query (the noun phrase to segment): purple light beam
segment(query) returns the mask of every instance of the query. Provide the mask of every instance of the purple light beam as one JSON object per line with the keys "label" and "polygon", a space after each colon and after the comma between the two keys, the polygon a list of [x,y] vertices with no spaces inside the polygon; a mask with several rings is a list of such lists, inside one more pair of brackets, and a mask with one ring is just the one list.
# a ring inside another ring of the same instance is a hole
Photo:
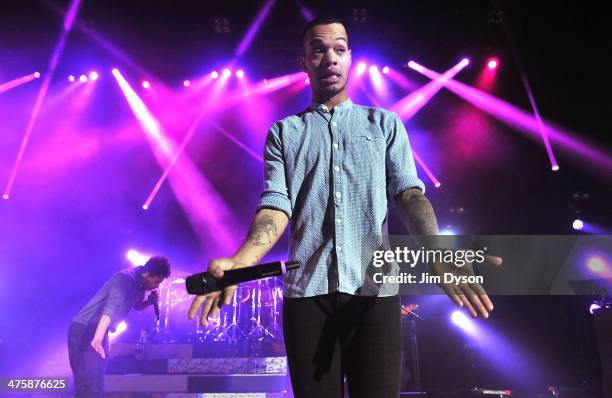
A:
{"label": "purple light beam", "polygon": [[33,74],[26,75],[12,80],[4,83],[0,84],[0,93],[2,93],[10,90],[21,85],[29,82],[33,80],[37,79],[36,74],[37,73],[31,73]]}
{"label": "purple light beam", "polygon": [[63,52],[66,40],[76,18],[78,8],[80,4],[80,0],[73,0],[64,18],[63,30],[53,52],[41,87],[37,95],[33,109],[14,164],[12,169],[6,186],[3,195],[3,199],[9,199],[14,182],[32,133],[34,127],[46,96],[51,80],[53,77],[59,60]]}
{"label": "purple light beam", "polygon": [[276,2],[276,0],[267,0],[260,10],[255,20],[240,43],[238,48],[236,52],[236,57],[241,57],[247,50],[255,37],[270,11],[272,7]]}
{"label": "purple light beam", "polygon": [[[391,110],[396,112],[403,121],[410,119],[419,111],[444,87],[446,83],[459,73],[459,72],[470,63],[464,58],[463,60],[447,71],[443,74],[438,76],[430,82],[403,98],[391,107]],[[413,61],[409,61],[408,66],[417,71],[423,71],[427,69]]]}

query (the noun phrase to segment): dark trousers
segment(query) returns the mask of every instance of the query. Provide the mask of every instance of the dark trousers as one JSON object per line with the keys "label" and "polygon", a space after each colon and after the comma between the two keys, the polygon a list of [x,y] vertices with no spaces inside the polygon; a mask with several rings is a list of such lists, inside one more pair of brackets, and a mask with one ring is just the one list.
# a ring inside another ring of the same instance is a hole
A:
{"label": "dark trousers", "polygon": [[[101,397],[103,393],[104,375],[106,364],[106,360],[101,357],[90,345],[95,333],[96,325],[86,325],[72,322],[68,332],[68,344],[69,360],[73,375],[75,386],[75,396],[80,398]],[[108,356],[108,338],[106,336],[102,344]]]}
{"label": "dark trousers", "polygon": [[306,298],[285,299],[283,305],[283,328],[290,375],[295,398],[311,398],[315,397],[342,398],[344,386],[343,379],[347,379],[350,398],[398,398],[400,389],[401,357],[401,321],[399,296],[385,297],[368,297],[356,296],[340,293],[332,293],[325,295]]}

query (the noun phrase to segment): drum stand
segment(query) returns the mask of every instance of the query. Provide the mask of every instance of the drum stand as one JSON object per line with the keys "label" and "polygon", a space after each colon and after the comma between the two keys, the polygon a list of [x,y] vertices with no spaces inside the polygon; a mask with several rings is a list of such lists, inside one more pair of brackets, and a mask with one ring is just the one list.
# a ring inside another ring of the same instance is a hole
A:
{"label": "drum stand", "polygon": [[254,289],[254,293],[252,297],[252,310],[253,316],[250,320],[250,322],[253,326],[249,332],[247,339],[253,342],[262,342],[270,340],[275,338],[273,334],[267,329],[263,325],[261,321],[262,301],[261,303],[262,287],[262,280],[258,280],[257,285],[258,286]]}
{"label": "drum stand", "polygon": [[233,297],[232,306],[232,321],[225,329],[225,337],[227,342],[233,343],[237,343],[239,339],[244,338],[245,334],[243,330],[238,326],[239,314],[238,291],[236,291]]}

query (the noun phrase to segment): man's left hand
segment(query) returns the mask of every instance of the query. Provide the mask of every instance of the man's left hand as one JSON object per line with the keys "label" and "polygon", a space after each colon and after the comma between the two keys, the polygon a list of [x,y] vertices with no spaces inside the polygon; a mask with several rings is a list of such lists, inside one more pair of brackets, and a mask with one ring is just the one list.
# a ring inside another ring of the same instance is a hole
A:
{"label": "man's left hand", "polygon": [[102,344],[102,340],[95,337],[94,337],[90,344],[93,349],[100,355],[102,359],[106,359],[106,354]]}
{"label": "man's left hand", "polygon": [[[457,285],[450,283],[441,282],[439,286],[455,304],[466,309],[473,317],[477,317],[479,313],[484,319],[488,318],[489,314],[493,309],[493,305],[490,299],[482,285],[478,283],[461,283]],[[467,277],[476,275],[471,262],[459,267],[445,263],[435,263],[430,265],[431,270],[444,281],[444,273],[450,273],[457,277],[467,276]],[[485,255],[483,264],[496,267],[500,266],[502,262],[502,257]]]}

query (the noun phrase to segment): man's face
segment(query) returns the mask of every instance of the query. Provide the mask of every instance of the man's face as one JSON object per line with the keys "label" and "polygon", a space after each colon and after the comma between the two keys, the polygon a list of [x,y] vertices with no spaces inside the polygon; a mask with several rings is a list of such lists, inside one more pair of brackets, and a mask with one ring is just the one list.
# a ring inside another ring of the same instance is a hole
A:
{"label": "man's face", "polygon": [[143,283],[145,290],[150,290],[157,289],[162,281],[164,280],[163,276],[157,275],[151,275],[147,272],[146,272],[142,274],[143,279]]}
{"label": "man's face", "polygon": [[304,55],[301,60],[303,70],[307,72],[315,97],[330,98],[346,89],[348,78],[348,74],[351,64],[351,51],[348,47],[348,39],[346,31],[343,25],[338,23],[323,25],[317,25],[308,30],[304,39]]}

